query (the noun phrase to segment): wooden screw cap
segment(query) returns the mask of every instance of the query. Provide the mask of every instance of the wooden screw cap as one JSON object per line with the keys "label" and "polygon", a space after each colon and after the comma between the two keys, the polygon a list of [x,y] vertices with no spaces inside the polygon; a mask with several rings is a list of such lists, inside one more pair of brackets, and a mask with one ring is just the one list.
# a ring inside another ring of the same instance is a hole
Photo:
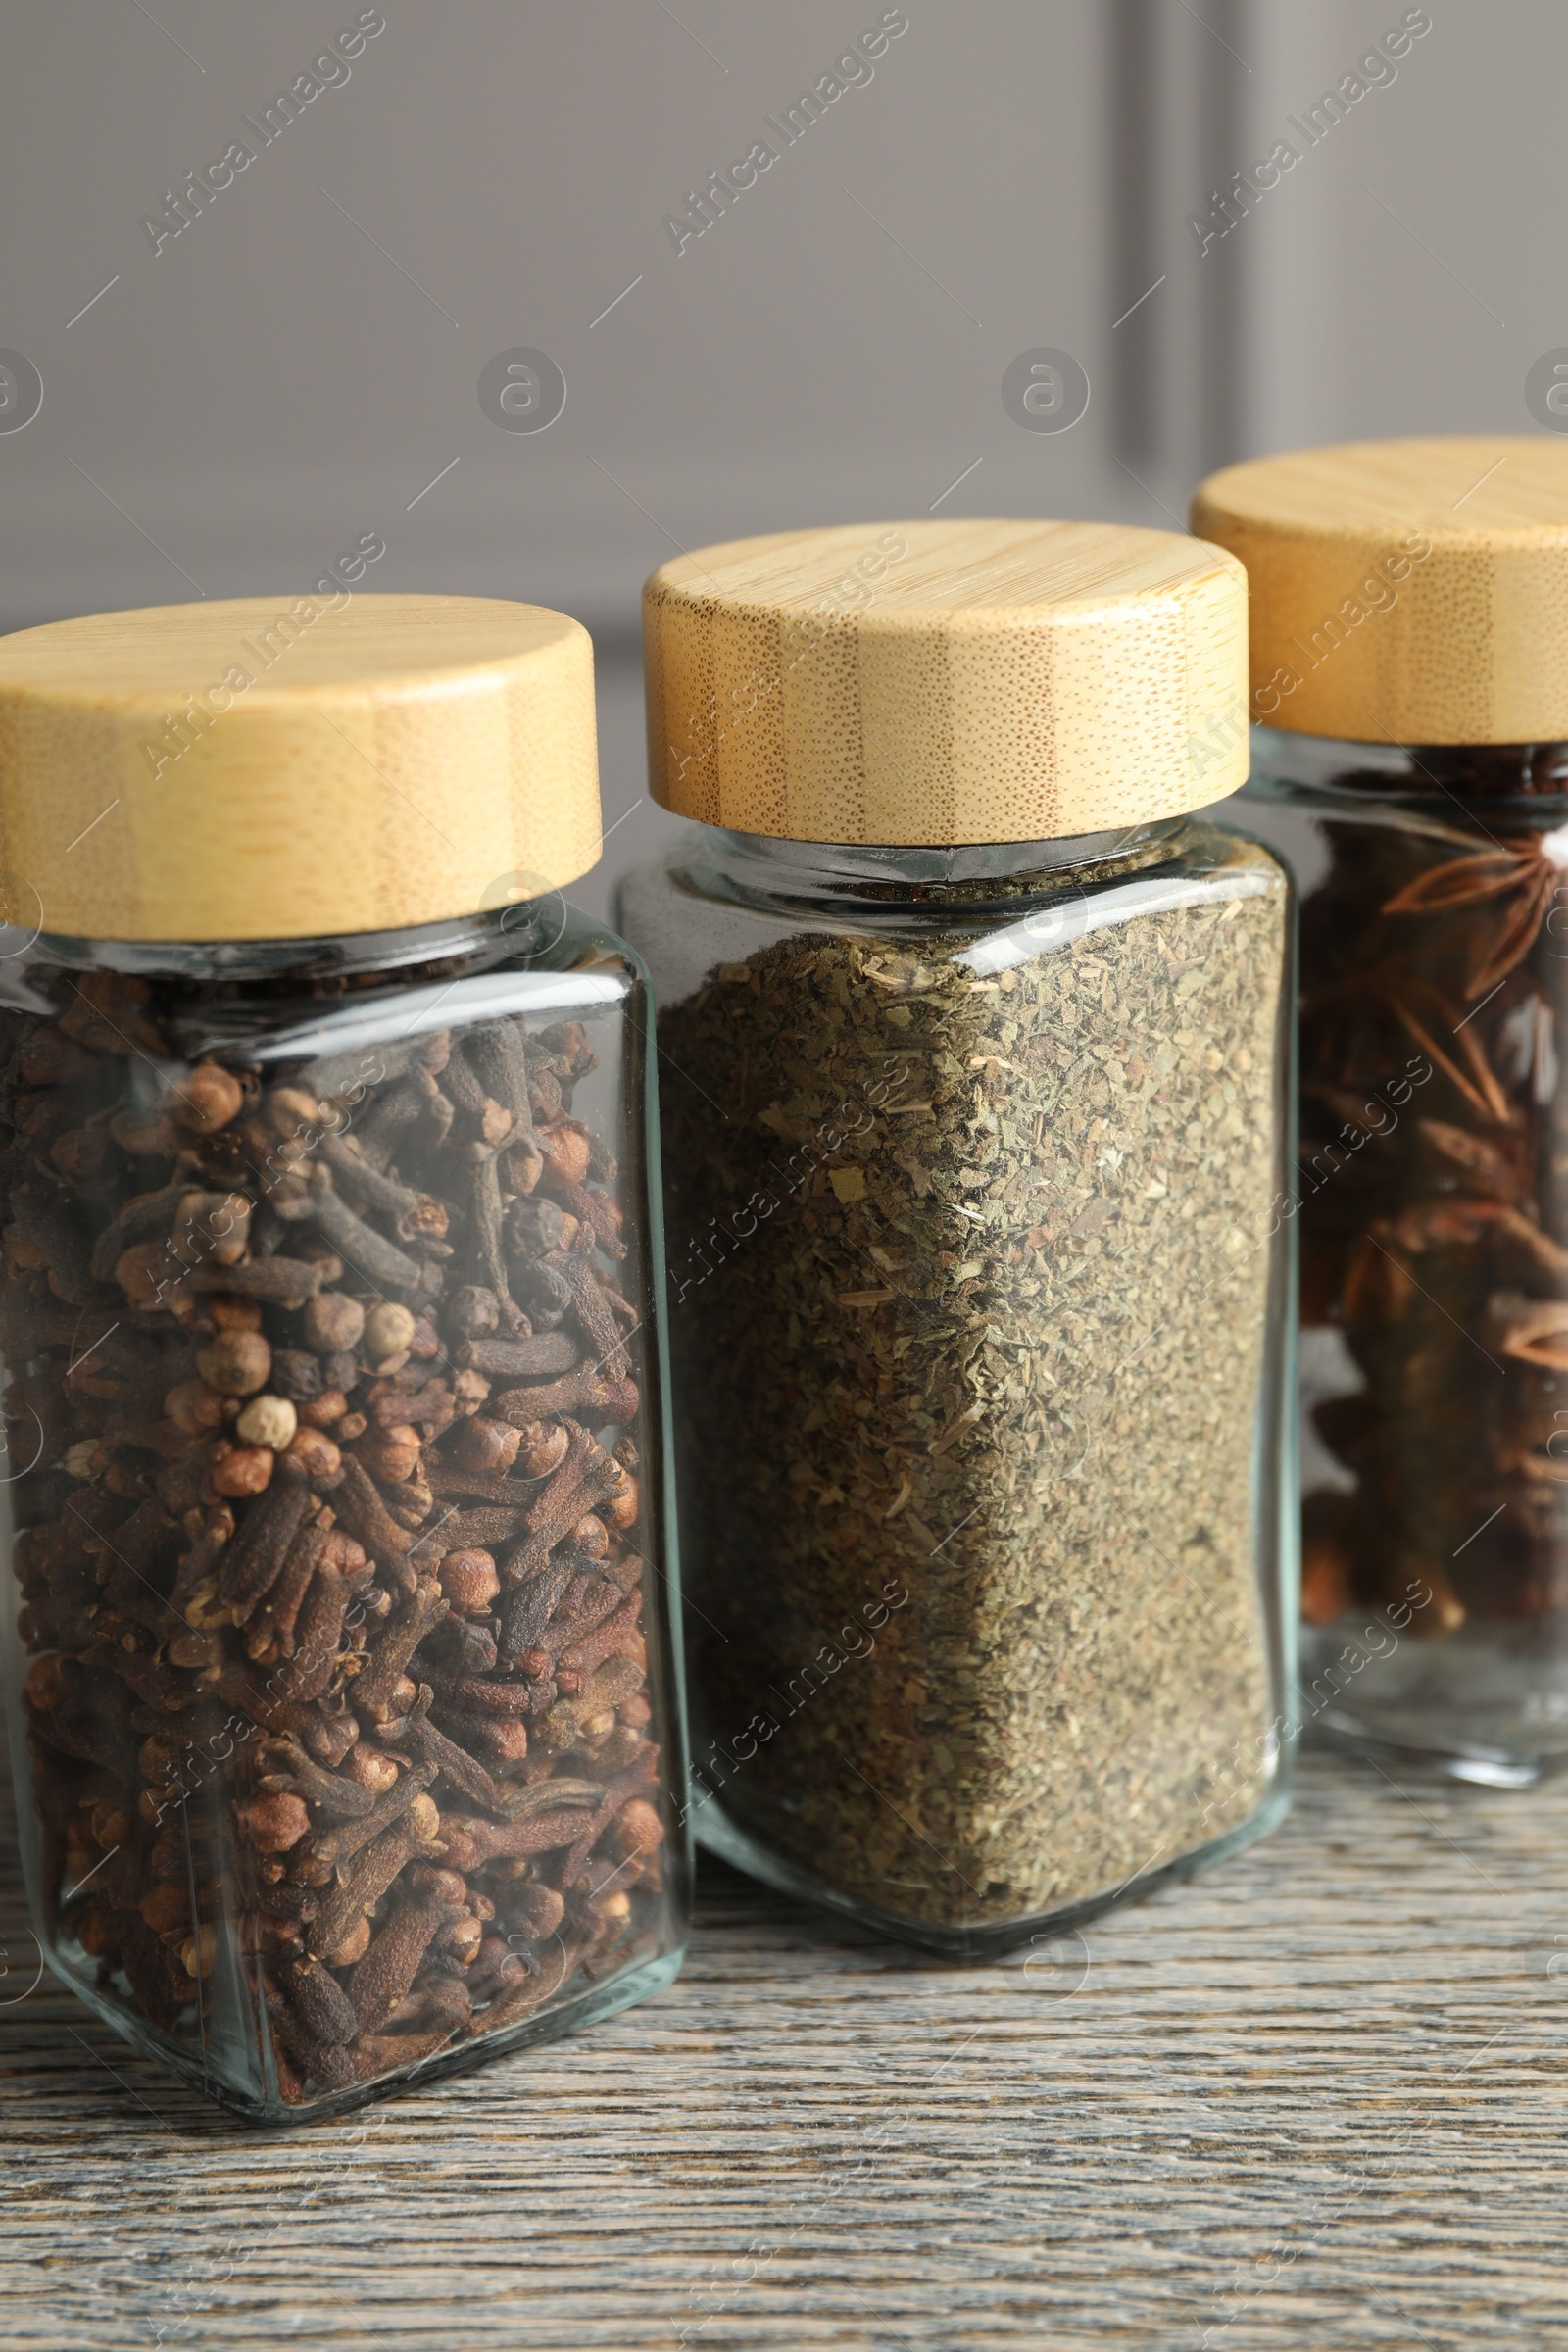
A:
{"label": "wooden screw cap", "polygon": [[421,925],[575,880],[595,863],[601,840],[591,640],[577,621],[544,609],[511,602],[427,595],[355,595],[336,610],[328,598],[279,596],[149,609],[53,623],[0,638],[0,914],[13,923],[94,940],[203,942],[332,936]]}
{"label": "wooden screw cap", "polygon": [[1173,533],[1071,521],[929,520],[779,533],[708,548],[662,566],[644,594],[652,793],[663,807],[706,822],[777,837],[833,843],[950,846],[1072,836],[1186,811],[1231,791],[1246,778],[1246,580],[1233,558]]}
{"label": "wooden screw cap", "polygon": [[1193,500],[1193,528],[1240,557],[1250,581],[1250,714],[1275,728],[1341,739],[1437,746],[1552,741],[1568,738],[1568,442],[1552,437],[1467,436],[1360,443],[1239,463],[1208,477]]}

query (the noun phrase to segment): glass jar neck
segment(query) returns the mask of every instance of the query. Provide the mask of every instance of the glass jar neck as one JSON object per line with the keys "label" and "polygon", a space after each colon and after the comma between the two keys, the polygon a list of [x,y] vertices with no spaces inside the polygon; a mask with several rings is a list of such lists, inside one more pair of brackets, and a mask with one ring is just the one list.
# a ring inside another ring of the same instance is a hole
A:
{"label": "glass jar neck", "polygon": [[1252,766],[1254,775],[1279,783],[1334,791],[1358,792],[1383,799],[1403,796],[1428,798],[1436,794],[1487,803],[1568,799],[1568,741],[1504,745],[1408,746],[1392,741],[1358,743],[1260,727],[1253,728]]}
{"label": "glass jar neck", "polygon": [[1059,889],[1065,880],[1098,868],[1129,869],[1166,858],[1187,826],[1181,815],[1096,833],[1028,842],[958,845],[858,845],[795,840],[703,826],[678,860],[700,887],[751,900],[943,904],[960,906],[979,898]]}
{"label": "glass jar neck", "polygon": [[581,954],[586,936],[599,931],[554,891],[545,896],[414,927],[344,935],[234,942],[158,942],[86,940],[20,926],[0,926],[0,976],[34,962],[77,970],[110,970],[151,978],[181,977],[206,984],[340,981],[346,985],[438,966],[457,972],[493,963],[536,960],[547,967]]}

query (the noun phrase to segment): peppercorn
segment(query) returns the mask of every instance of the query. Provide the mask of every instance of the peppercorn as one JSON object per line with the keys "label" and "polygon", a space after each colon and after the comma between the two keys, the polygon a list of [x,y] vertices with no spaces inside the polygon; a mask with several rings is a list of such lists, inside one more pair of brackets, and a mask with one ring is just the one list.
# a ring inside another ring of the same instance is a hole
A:
{"label": "peppercorn", "polygon": [[[358,1300],[339,1292],[328,1292],[307,1302],[304,1316],[306,1347],[321,1353],[351,1352],[358,1348],[366,1326],[366,1310]],[[388,1348],[377,1352],[392,1352]]]}
{"label": "peppercorn", "polygon": [[392,1302],[383,1302],[372,1309],[364,1321],[363,1345],[366,1355],[372,1362],[380,1361],[407,1350],[415,1335],[415,1318],[408,1308]]}
{"label": "peppercorn", "polygon": [[210,1346],[198,1351],[197,1366],[202,1378],[210,1388],[226,1396],[245,1396],[265,1388],[271,1366],[271,1348],[261,1332],[220,1330]]}
{"label": "peppercorn", "polygon": [[288,1446],[296,1433],[297,1417],[294,1404],[286,1398],[273,1395],[261,1395],[251,1398],[238,1415],[235,1424],[236,1435],[248,1444],[279,1450]]}

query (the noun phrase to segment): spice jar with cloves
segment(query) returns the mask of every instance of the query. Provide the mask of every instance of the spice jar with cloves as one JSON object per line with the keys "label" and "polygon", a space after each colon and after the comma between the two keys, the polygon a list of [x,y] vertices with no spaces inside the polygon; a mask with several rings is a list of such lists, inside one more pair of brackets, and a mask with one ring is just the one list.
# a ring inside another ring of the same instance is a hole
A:
{"label": "spice jar with cloves", "polygon": [[522,604],[349,596],[205,604],[53,624],[0,641],[0,1349],[4,1356],[8,1695],[29,1900],[49,1965],[126,2037],[249,2117],[281,2122],[577,2027],[658,1989],[678,1967],[688,1901],[678,1688],[670,1652],[661,1359],[662,1314],[645,975],[625,945],[560,899],[600,851],[591,647],[578,623]]}
{"label": "spice jar with cloves", "polygon": [[940,1952],[981,1954],[1041,1936],[1231,1850],[1281,1817],[1290,1762],[1283,1708],[1295,1511],[1284,1509],[1290,1228],[1277,1211],[1286,1169],[1289,911],[1285,872],[1257,844],[1190,816],[1246,773],[1246,581],[1234,559],[1173,534],[1067,522],[926,522],[794,533],[704,550],[658,572],[645,593],[654,797],[699,824],[622,891],[619,921],[650,962],[659,999],[676,1423],[699,1838],[765,1879]]}
{"label": "spice jar with cloves", "polygon": [[1259,723],[1248,818],[1295,863],[1302,892],[1299,1169],[1286,1206],[1300,1232],[1303,1481],[1303,1721],[1359,1749],[1416,1757],[1464,1780],[1518,1787],[1568,1764],[1568,447],[1548,436],[1408,440],[1321,449],[1240,465],[1212,476],[1195,501],[1194,527],[1242,558],[1251,578],[1251,710]]}

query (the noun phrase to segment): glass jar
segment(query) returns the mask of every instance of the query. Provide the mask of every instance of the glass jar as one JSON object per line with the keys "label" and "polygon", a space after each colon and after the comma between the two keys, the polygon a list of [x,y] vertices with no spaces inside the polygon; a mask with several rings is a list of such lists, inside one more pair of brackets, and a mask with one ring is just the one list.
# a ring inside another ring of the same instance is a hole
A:
{"label": "glass jar", "polygon": [[[1279,1820],[1287,1800],[1289,1728],[1282,1713],[1295,1501],[1285,1502],[1290,1226],[1281,1216],[1288,1094],[1288,882],[1267,851],[1180,812],[1206,799],[1177,676],[1145,704],[1139,762],[1085,772],[1116,728],[1116,689],[1179,595],[1206,600],[1187,623],[1233,713],[1244,624],[1239,578],[1212,551],[1159,534],[1034,524],[930,524],[739,543],[668,567],[649,585],[655,792],[671,807],[774,818],[771,828],[711,821],[623,885],[616,918],[650,963],[659,1004],[678,1468],[698,1838],[762,1879],[942,1953],[982,1954],[1055,1934],[1119,1898],[1230,1852]],[[1045,785],[1009,711],[989,746],[1009,812],[1097,810],[1105,821],[1032,840],[833,842],[783,833],[810,812],[813,753],[828,770],[821,805],[849,813],[841,779],[858,769],[886,826],[931,806],[930,745],[959,766],[944,678],[975,645],[1002,680],[1059,663],[1035,711],[1047,735],[1072,660],[1099,664],[1103,725]],[[712,755],[687,760],[689,695],[734,668],[731,628],[754,665],[743,721],[721,731],[699,704]],[[889,774],[839,690],[861,709],[907,654],[907,703]],[[832,588],[867,541],[888,555],[874,595],[847,612]],[[762,593],[784,605],[769,635],[756,625]]]}
{"label": "glass jar", "polygon": [[[145,679],[167,703],[265,626],[271,608],[244,605],[63,624],[0,641],[1,802],[32,788],[53,830],[23,866],[48,923],[12,928],[0,950],[0,1340],[6,1388],[6,1684],[34,1931],[53,1969],[127,2038],[250,2118],[285,2122],[575,2027],[656,1990],[679,1966],[687,1909],[678,1689],[668,1643],[660,1241],[645,974],[623,944],[558,897],[598,849],[589,649],[577,625],[521,606],[368,597],[321,622],[330,644],[294,644],[272,692],[225,711],[174,784],[191,820],[224,788],[252,863],[241,908],[226,871],[179,878],[196,945],[141,935],[158,917],[126,848],[79,880],[63,857],[75,770],[54,766],[82,671],[127,737],[146,736]],[[388,777],[431,814],[453,856],[340,878],[350,918],[371,902],[412,919],[297,937],[267,855],[307,814],[288,748],[312,796],[326,794],[352,840]],[[549,778],[577,814],[552,828],[528,804]],[[486,838],[465,825],[464,794],[511,817]],[[176,809],[136,812],[152,841]]]}
{"label": "glass jar", "polygon": [[1568,956],[1560,884],[1568,854],[1568,700],[1561,663],[1561,616],[1568,608],[1568,453],[1558,441],[1486,438],[1357,445],[1241,465],[1210,479],[1195,504],[1195,524],[1247,560],[1251,578],[1254,770],[1246,816],[1294,865],[1300,891],[1300,1164],[1290,1206],[1299,1230],[1303,1605],[1300,1719],[1345,1745],[1494,1786],[1524,1786],[1568,1762]]}
{"label": "glass jar", "polygon": [[1302,892],[1298,1217],[1301,1259],[1302,1689],[1306,1719],[1352,1746],[1422,1757],[1466,1780],[1520,1787],[1568,1762],[1568,1091],[1560,1080],[1568,1029],[1568,938],[1558,891],[1568,856],[1568,743],[1409,750],[1259,731],[1249,813],[1294,861]]}

